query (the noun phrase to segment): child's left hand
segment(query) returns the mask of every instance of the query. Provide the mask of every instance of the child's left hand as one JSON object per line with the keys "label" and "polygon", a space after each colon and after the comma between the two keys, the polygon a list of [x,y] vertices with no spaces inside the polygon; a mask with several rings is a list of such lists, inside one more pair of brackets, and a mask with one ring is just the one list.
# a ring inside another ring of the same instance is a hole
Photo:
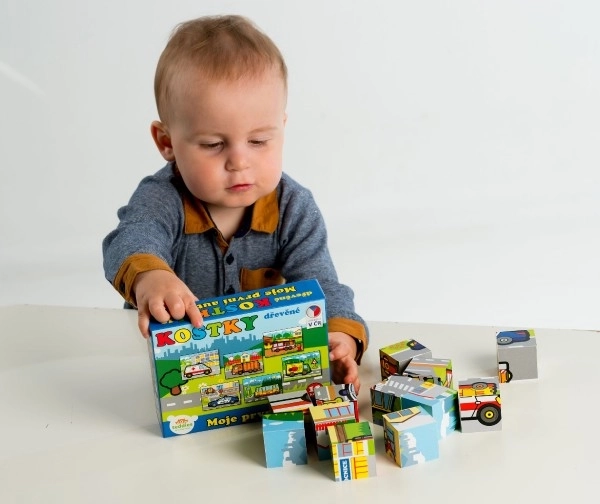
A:
{"label": "child's left hand", "polygon": [[358,370],[358,365],[355,360],[357,349],[357,345],[354,338],[343,332],[331,332],[329,335],[329,353],[330,365],[332,373],[332,381],[337,384],[353,383],[357,393],[359,392],[360,384]]}

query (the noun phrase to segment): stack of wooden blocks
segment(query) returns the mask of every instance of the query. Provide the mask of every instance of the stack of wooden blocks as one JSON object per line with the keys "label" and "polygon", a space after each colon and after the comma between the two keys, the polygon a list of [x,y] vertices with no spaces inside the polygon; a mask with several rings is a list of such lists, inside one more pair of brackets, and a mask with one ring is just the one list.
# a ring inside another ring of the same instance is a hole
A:
{"label": "stack of wooden blocks", "polygon": [[[515,380],[537,378],[537,349],[534,329],[497,332],[496,336],[498,375],[458,380],[456,389],[453,380],[452,360],[445,358],[434,358],[430,349],[413,339],[401,341],[379,349],[381,381],[370,388],[372,416],[373,424],[383,427],[385,453],[400,467],[406,467],[440,458],[439,442],[456,430],[466,433],[501,430],[501,411],[500,384]],[[307,464],[307,447],[312,441],[319,460],[332,460],[334,481],[345,481],[376,476],[375,443],[370,422],[359,420],[357,396],[352,385],[325,385],[313,382],[304,393],[285,393],[269,397],[272,412],[263,416],[263,432],[267,467]]]}
{"label": "stack of wooden blocks", "polygon": [[[267,467],[279,467],[304,464],[307,459],[308,445],[313,444],[319,461],[332,460],[333,476],[336,481],[342,481],[372,477],[376,475],[375,454],[375,443],[369,422],[359,420],[358,399],[352,384],[338,385],[329,385],[311,384],[305,394],[280,394],[269,397],[272,413],[265,415],[263,419],[263,433]],[[299,434],[298,422],[301,418],[306,435]],[[294,415],[293,420],[287,417],[292,411]]]}

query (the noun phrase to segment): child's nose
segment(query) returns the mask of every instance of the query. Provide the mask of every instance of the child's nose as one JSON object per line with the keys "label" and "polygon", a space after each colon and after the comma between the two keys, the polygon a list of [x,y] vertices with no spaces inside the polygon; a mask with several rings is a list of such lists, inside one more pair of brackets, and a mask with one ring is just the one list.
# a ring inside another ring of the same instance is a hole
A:
{"label": "child's nose", "polygon": [[230,171],[239,171],[248,168],[249,164],[249,158],[247,154],[243,148],[234,148],[236,147],[230,149],[227,160],[226,165],[226,169]]}

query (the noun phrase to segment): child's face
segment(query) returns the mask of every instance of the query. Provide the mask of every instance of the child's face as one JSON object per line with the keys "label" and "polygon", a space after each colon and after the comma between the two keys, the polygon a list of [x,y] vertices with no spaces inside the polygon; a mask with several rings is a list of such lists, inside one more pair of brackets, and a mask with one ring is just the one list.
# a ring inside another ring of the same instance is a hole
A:
{"label": "child's face", "polygon": [[186,186],[193,195],[205,203],[209,210],[247,207],[274,190],[281,178],[286,102],[286,92],[283,80],[274,69],[255,79],[246,78],[233,82],[211,82],[191,72],[175,90],[169,124],[165,127],[172,147],[162,154],[168,160],[175,160]]}

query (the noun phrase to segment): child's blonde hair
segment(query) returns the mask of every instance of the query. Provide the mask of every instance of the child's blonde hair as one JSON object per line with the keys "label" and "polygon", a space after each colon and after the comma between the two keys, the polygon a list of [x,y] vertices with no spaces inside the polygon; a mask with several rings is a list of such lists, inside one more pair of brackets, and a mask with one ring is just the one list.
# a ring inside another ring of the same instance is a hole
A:
{"label": "child's blonde hair", "polygon": [[169,40],[158,61],[154,84],[155,96],[159,117],[164,123],[168,116],[169,103],[172,97],[174,77],[180,72],[191,66],[201,71],[203,77],[213,80],[235,80],[245,76],[256,77],[271,68],[279,69],[287,90],[287,68],[281,53],[272,40],[245,17],[233,15],[203,17],[181,23],[173,31]]}

